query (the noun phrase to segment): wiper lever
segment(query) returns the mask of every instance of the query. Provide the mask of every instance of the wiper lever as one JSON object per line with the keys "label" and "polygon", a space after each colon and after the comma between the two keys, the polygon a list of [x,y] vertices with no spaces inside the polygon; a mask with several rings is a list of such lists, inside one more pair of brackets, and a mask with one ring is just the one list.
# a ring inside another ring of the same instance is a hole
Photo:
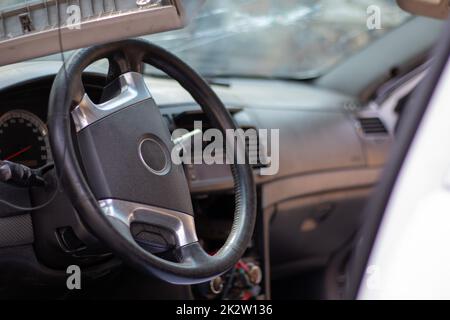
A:
{"label": "wiper lever", "polygon": [[34,187],[45,187],[47,183],[43,176],[45,172],[46,172],[53,167],[53,164],[47,165],[41,168],[37,169],[32,169],[24,165],[8,161],[4,161],[0,160],[0,182],[2,182],[16,186],[25,188]]}

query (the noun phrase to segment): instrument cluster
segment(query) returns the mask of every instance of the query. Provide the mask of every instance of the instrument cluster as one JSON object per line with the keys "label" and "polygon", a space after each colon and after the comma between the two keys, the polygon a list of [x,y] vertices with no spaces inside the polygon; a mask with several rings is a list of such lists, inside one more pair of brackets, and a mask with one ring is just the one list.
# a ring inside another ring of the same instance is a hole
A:
{"label": "instrument cluster", "polygon": [[47,127],[41,118],[29,111],[21,109],[14,109],[0,115],[0,160],[5,160],[19,163],[27,166],[31,168],[38,168],[47,164],[51,159],[51,154],[49,144]]}

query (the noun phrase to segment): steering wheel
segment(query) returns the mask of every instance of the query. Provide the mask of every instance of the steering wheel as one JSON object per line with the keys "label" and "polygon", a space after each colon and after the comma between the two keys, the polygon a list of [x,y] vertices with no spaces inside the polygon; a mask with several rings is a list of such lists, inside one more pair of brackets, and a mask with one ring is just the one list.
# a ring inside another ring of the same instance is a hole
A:
{"label": "steering wheel", "polygon": [[[222,131],[236,128],[231,116],[217,96],[205,81],[190,67],[174,55],[157,46],[142,40],[126,40],[82,49],[74,53],[61,69],[54,80],[49,103],[49,136],[54,160],[63,188],[86,227],[127,264],[173,284],[193,284],[209,280],[231,269],[244,253],[253,234],[256,215],[256,196],[252,170],[248,164],[234,164],[232,168],[235,190],[235,213],[231,231],[223,247],[213,255],[206,253],[199,243],[195,228],[194,215],[188,183],[182,166],[171,162],[170,155],[173,145],[168,127],[144,81],[142,74],[144,62],[159,69],[178,82],[189,92],[215,126]],[[101,102],[94,103],[85,92],[82,80],[82,73],[91,63],[105,58],[109,60],[108,84],[105,88]],[[170,259],[162,258],[161,252],[169,250],[173,253]]]}

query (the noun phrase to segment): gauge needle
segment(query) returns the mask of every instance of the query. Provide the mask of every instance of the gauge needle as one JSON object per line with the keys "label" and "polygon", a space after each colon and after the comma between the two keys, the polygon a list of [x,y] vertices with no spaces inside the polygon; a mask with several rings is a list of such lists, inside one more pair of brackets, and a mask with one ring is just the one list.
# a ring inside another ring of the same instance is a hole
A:
{"label": "gauge needle", "polygon": [[30,146],[28,146],[24,148],[13,154],[12,154],[4,159],[4,161],[12,160],[13,159],[24,153],[32,148],[31,144]]}

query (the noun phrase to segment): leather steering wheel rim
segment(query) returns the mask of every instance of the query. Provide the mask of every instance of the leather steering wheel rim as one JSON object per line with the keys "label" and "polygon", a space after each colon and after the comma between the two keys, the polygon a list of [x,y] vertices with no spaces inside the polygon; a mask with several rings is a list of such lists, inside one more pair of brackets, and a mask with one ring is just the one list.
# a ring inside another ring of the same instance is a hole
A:
{"label": "leather steering wheel rim", "polygon": [[235,189],[235,212],[231,231],[223,247],[213,256],[207,255],[196,240],[176,248],[180,262],[165,260],[145,250],[119,229],[125,227],[106,215],[92,189],[76,151],[77,140],[71,115],[73,108],[81,103],[85,97],[82,81],[82,72],[93,62],[106,58],[110,61],[110,71],[109,78],[130,73],[141,74],[143,62],[151,65],[164,72],[179,83],[183,88],[187,90],[201,107],[214,126],[223,132],[228,129],[236,129],[235,123],[219,98],[199,74],[178,58],[162,48],[143,40],[126,40],[92,47],[76,51],[63,66],[55,78],[50,96],[48,122],[50,134],[49,136],[55,165],[61,180],[61,184],[86,227],[127,264],[146,273],[154,275],[165,281],[176,284],[194,284],[209,280],[229,270],[243,255],[252,237],[256,218],[256,193],[252,170],[249,164],[231,164]]}

